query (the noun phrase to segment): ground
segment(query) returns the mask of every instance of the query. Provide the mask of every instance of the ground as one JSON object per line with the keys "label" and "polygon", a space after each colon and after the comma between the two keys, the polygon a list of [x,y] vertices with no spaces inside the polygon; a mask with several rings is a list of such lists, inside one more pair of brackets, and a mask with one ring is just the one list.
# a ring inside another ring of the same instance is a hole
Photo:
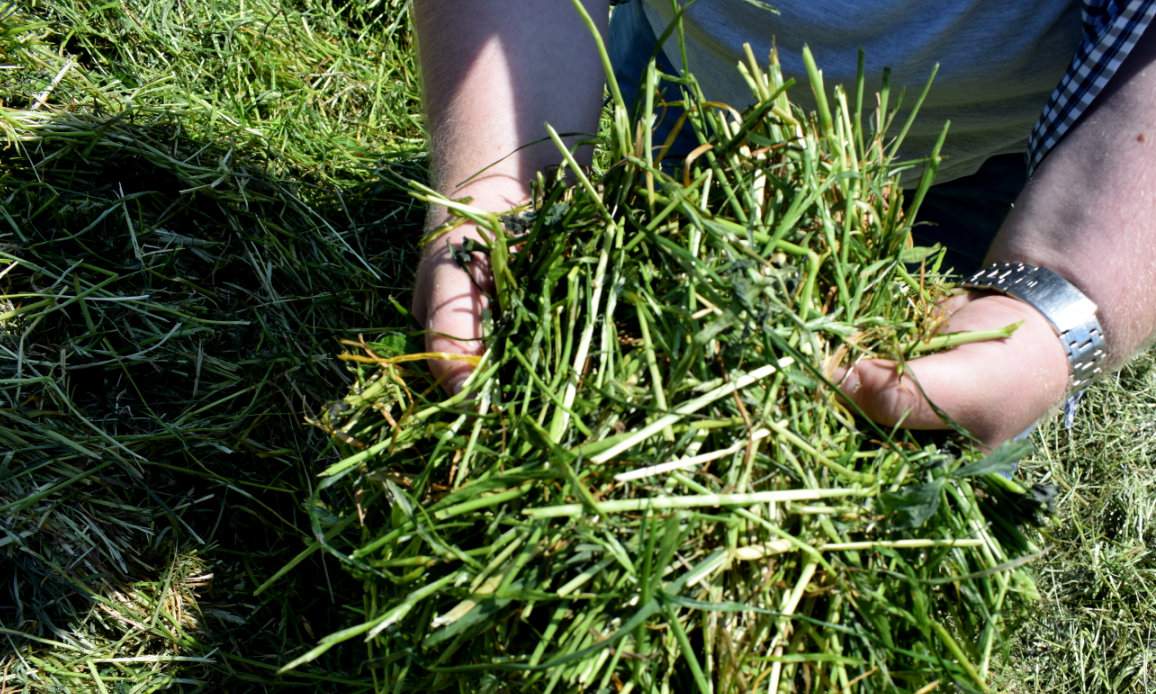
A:
{"label": "ground", "polygon": [[[413,326],[405,310],[422,210],[408,195],[405,180],[422,177],[424,158],[416,79],[404,2],[319,0],[173,3],[133,0],[95,5],[79,0],[33,0],[0,6],[0,474],[0,691],[148,691],[175,686],[212,689],[369,689],[359,640],[283,676],[277,668],[353,618],[361,600],[358,582],[316,555],[298,556],[314,536],[304,509],[319,470],[334,459],[325,435],[306,423],[349,384],[338,341]],[[1151,524],[1156,512],[1156,361],[1148,355],[1090,391],[1071,430],[1055,417],[1036,433],[1037,452],[1019,474],[1059,489],[1043,553],[1033,564],[1042,596],[1035,608],[1021,615],[998,679],[1008,691],[1150,691],[1156,688],[1156,533]]]}

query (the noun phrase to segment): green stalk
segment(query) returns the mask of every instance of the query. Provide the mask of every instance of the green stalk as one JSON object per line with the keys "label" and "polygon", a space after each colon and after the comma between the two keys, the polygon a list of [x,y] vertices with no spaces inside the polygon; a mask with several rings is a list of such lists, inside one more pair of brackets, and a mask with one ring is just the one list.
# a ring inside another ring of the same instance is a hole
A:
{"label": "green stalk", "polygon": [[947,648],[957,663],[979,688],[983,692],[989,691],[984,680],[953,637],[938,621],[931,620],[930,624],[933,630],[940,640]]}
{"label": "green stalk", "polygon": [[966,331],[943,334],[924,339],[914,344],[908,351],[913,355],[930,353],[954,348],[962,345],[1010,338],[1022,324],[1022,320],[997,329]]}
{"label": "green stalk", "polygon": [[673,633],[681,650],[683,660],[689,668],[697,690],[703,694],[709,694],[713,689],[703,671],[685,630],[678,619],[678,615],[670,605],[664,603],[663,610],[666,619],[666,623]]}

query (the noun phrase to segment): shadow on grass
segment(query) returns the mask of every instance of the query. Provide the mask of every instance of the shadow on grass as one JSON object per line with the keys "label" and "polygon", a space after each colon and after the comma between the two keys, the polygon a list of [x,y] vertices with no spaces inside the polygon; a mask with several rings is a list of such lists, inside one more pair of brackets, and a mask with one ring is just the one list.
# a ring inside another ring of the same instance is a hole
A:
{"label": "shadow on grass", "polygon": [[410,324],[404,312],[421,212],[404,191],[404,180],[421,174],[423,163],[415,152],[367,156],[364,169],[331,175],[294,170],[268,152],[204,141],[165,120],[46,118],[29,112],[15,130],[23,142],[0,153],[0,558],[0,685],[73,687],[86,680],[202,686],[247,682],[250,687],[329,684],[355,688],[362,653],[338,651],[311,667],[279,678],[275,669],[321,636],[345,625],[342,607],[362,600],[357,583],[318,555],[306,560],[258,597],[253,590],[299,552],[311,538],[302,504],[329,454],[326,437],[303,423],[323,402],[345,391],[346,371],[335,359],[339,339]]}

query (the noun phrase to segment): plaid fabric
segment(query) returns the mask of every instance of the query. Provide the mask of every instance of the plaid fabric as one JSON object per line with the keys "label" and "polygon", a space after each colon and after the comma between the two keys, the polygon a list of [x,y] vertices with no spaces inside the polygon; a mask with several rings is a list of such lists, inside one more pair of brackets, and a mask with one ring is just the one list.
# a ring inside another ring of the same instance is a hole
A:
{"label": "plaid fabric", "polygon": [[1028,166],[1030,176],[1046,156],[1089,108],[1126,58],[1156,15],[1156,0],[1084,0],[1082,15],[1084,36],[1071,65],[1050,97],[1041,117],[1034,127],[1029,139]]}

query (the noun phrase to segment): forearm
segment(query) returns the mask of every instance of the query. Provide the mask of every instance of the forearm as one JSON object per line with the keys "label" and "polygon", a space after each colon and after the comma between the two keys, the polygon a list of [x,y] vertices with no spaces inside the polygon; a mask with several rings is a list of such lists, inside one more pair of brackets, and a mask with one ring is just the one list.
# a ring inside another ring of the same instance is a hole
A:
{"label": "forearm", "polygon": [[[417,0],[414,11],[431,143],[431,173],[435,187],[450,197],[472,197],[479,206],[501,210],[525,201],[533,174],[561,160],[555,146],[546,140],[546,122],[562,133],[593,133],[596,128],[604,76],[592,35],[569,0]],[[603,32],[608,10],[608,0],[583,0]]]}
{"label": "forearm", "polygon": [[1113,362],[1118,364],[1144,345],[1156,331],[1156,35],[1143,37],[1089,115],[1052,152],[1020,196],[989,252],[989,260],[1019,260],[1053,269],[1073,282],[1097,303]]}
{"label": "forearm", "polygon": [[[443,194],[454,199],[469,198],[474,206],[497,213],[526,202],[533,174],[560,162],[561,154],[547,138],[546,123],[560,133],[592,134],[596,129],[604,76],[593,35],[569,0],[415,0],[414,10],[430,139],[432,184]],[[465,273],[451,254],[450,245],[478,233],[473,226],[464,225],[425,248],[415,279],[413,311],[425,328],[427,351],[477,357],[484,349],[482,318],[487,309],[490,275],[485,255],[476,252]],[[470,375],[470,362],[452,358],[431,360],[431,371],[449,392],[455,392]],[[608,0],[582,0],[599,31],[604,31],[608,13]],[[445,209],[431,208],[427,224],[434,227],[446,217]],[[579,151],[579,159],[589,159],[589,151]]]}

